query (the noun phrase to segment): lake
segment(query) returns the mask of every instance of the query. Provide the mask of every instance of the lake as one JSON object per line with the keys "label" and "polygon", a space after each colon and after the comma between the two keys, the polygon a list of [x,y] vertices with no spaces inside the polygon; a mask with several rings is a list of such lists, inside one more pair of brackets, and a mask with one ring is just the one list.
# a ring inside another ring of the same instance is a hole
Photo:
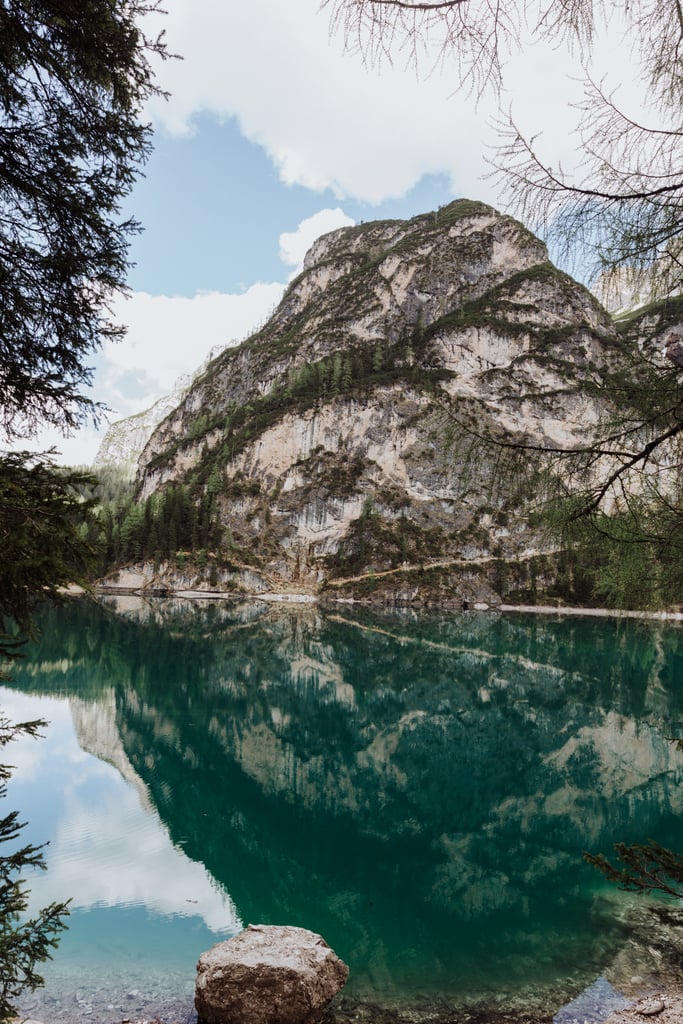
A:
{"label": "lake", "polygon": [[385,1005],[454,1005],[519,999],[545,1006],[551,1016],[580,991],[612,971],[631,935],[624,898],[581,858],[583,850],[610,852],[614,842],[648,839],[683,850],[683,650],[679,625],[643,621],[467,612],[438,615],[308,606],[119,597],[43,609],[40,635],[1,692],[2,705],[14,721],[42,716],[50,722],[42,740],[12,743],[4,759],[16,766],[7,801],[28,823],[23,837],[47,846],[47,871],[30,876],[33,907],[71,897],[70,925],[45,973],[46,989],[21,1003],[36,1018],[109,1021],[191,1007],[196,959],[202,950],[251,923],[292,924],[318,931],[352,968],[346,996]]}

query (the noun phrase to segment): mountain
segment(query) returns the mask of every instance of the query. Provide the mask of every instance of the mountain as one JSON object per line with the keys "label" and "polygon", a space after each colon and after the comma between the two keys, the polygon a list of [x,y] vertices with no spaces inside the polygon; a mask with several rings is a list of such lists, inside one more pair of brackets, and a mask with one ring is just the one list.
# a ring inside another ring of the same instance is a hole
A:
{"label": "mountain", "polygon": [[135,475],[138,459],[156,427],[176,408],[187,392],[194,378],[204,370],[211,360],[217,356],[224,346],[215,346],[196,372],[192,374],[184,374],[177,378],[170,393],[162,397],[147,409],[137,414],[113,422],[106,431],[92,465],[95,470],[108,466],[116,466],[129,471],[131,477]]}
{"label": "mountain", "polygon": [[[417,589],[439,600],[495,599],[500,575],[513,560],[518,593],[531,593],[547,569],[547,542],[530,523],[533,491],[518,462],[526,457],[508,444],[576,446],[609,410],[609,382],[628,343],[590,291],[550,264],[544,244],[513,219],[482,203],[460,199],[439,210],[404,221],[371,222],[335,231],[317,240],[267,325],[237,347],[225,350],[198,374],[173,411],[156,428],[139,458],[139,500],[179,487],[216,527],[212,534],[217,579],[238,585],[245,569],[261,580],[261,589],[335,587],[338,592],[380,587],[390,599],[413,600]],[[496,437],[504,446],[480,443],[481,437]],[[413,568],[425,570],[417,584]]]}
{"label": "mountain", "polygon": [[135,475],[138,459],[154,430],[163,419],[170,414],[182,399],[191,382],[191,375],[183,375],[175,384],[170,394],[161,398],[150,407],[139,413],[111,423],[104,436],[92,464],[94,469],[101,469],[106,466],[117,466],[128,471],[131,476]]}

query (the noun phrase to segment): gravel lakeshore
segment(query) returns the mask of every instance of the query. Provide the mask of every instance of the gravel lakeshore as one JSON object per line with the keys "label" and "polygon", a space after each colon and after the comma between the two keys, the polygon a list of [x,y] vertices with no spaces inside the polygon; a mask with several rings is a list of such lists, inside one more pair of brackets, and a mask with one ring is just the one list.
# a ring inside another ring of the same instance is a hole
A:
{"label": "gravel lakeshore", "polygon": [[[610,1013],[608,1005],[597,1003],[570,1005],[554,1016],[552,1011],[532,1006],[526,1008],[480,1004],[462,1007],[423,1004],[400,1008],[342,999],[335,1000],[320,1024],[646,1024],[650,1021],[660,1024],[683,1024],[683,991],[659,991],[632,1001],[630,1006]],[[48,999],[32,1012],[41,1014],[40,1018],[32,1016],[18,1018],[25,1024],[84,1024],[197,1024],[197,1015],[191,1002],[169,1000],[161,1006],[159,1001],[152,1007],[138,1004],[134,1012],[127,1016],[119,1009],[106,1010],[93,1002],[86,1008],[50,1004]]]}
{"label": "gravel lakeshore", "polygon": [[[623,902],[615,890],[615,912],[627,927],[623,943],[599,977],[590,984],[575,983],[575,992],[568,994],[566,979],[542,990],[531,985],[513,993],[495,992],[476,1001],[419,996],[406,1000],[383,1001],[360,998],[344,989],[333,999],[321,1024],[648,1024],[683,1024],[683,908],[676,902],[656,902],[645,898],[625,896]],[[152,973],[119,968],[84,980],[50,965],[45,968],[46,986],[24,996],[19,1002],[22,1020],[37,1024],[197,1024],[194,1006],[194,963],[185,971],[160,969]]]}
{"label": "gravel lakeshore", "polygon": [[194,979],[190,976],[182,992],[178,990],[177,979],[151,979],[139,988],[128,988],[122,984],[123,978],[111,975],[90,979],[89,983],[75,989],[62,984],[47,984],[45,988],[26,994],[18,1001],[21,1016],[34,1024],[125,1024],[142,1024],[147,1021],[162,1024],[195,1024],[197,1018],[193,1003]]}
{"label": "gravel lakeshore", "polygon": [[642,619],[656,621],[666,621],[679,622],[683,621],[683,612],[677,611],[654,611],[581,607],[542,605],[514,605],[502,604],[494,610],[506,613],[538,614],[543,615],[568,616],[582,616],[608,618]]}

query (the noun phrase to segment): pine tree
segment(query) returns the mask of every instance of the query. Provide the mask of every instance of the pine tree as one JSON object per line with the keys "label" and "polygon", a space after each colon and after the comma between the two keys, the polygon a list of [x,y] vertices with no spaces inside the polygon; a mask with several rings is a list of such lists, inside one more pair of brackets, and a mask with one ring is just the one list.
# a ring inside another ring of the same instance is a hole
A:
{"label": "pine tree", "polygon": [[342,392],[345,393],[351,389],[353,382],[353,365],[351,357],[348,353],[344,356],[342,367],[342,370],[340,383]]}
{"label": "pine tree", "polygon": [[136,221],[120,216],[121,200],[128,194],[151,148],[151,128],[139,118],[146,99],[157,92],[149,56],[164,53],[162,42],[144,37],[142,16],[158,9],[157,0],[53,0],[37,3],[0,1],[0,287],[2,302],[2,327],[0,331],[0,424],[9,436],[23,436],[45,422],[70,429],[97,411],[82,389],[91,381],[91,352],[107,340],[119,338],[123,329],[110,321],[109,308],[112,293],[126,285],[128,238],[139,229]]}
{"label": "pine tree", "polygon": [[334,356],[332,368],[330,391],[331,395],[338,395],[340,390],[343,364],[341,352],[337,351]]}
{"label": "pine tree", "polygon": [[22,637],[32,633],[31,616],[37,602],[48,598],[59,599],[61,587],[83,578],[93,553],[83,538],[81,527],[89,504],[82,499],[79,490],[90,478],[79,473],[63,472],[44,460],[34,459],[25,453],[9,453],[0,458],[0,629],[0,656],[12,656]]}
{"label": "pine tree", "polygon": [[121,524],[121,544],[125,559],[137,560],[143,555],[143,539],[145,527],[144,507],[131,503]]}
{"label": "pine tree", "polygon": [[[30,844],[17,848],[17,840],[25,824],[19,822],[17,812],[11,812],[0,819],[0,848],[9,843],[9,853],[0,853],[0,1021],[6,1021],[15,1016],[16,1008],[13,1001],[26,989],[33,990],[44,982],[36,970],[37,965],[51,958],[51,951],[57,944],[57,937],[65,927],[65,919],[69,912],[67,903],[53,903],[39,911],[36,916],[26,920],[25,913],[28,906],[28,891],[22,883],[21,874],[25,868],[45,868],[42,847]],[[22,734],[35,737],[46,723],[40,720],[14,724],[0,713],[0,748]],[[8,766],[0,765],[0,799],[6,796],[6,783],[12,773]]]}
{"label": "pine tree", "polygon": [[617,859],[623,866],[615,866],[602,855],[584,853],[584,858],[623,890],[642,894],[656,892],[679,899],[683,898],[683,855],[675,853],[652,840],[644,844],[631,844],[617,843],[614,847]]}

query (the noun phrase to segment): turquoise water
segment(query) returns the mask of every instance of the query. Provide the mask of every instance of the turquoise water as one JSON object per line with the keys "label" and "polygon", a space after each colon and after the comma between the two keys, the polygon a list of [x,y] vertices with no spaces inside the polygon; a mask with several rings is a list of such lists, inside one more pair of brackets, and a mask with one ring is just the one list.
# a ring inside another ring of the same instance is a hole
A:
{"label": "turquoise water", "polygon": [[250,923],[296,924],[321,933],[351,968],[349,994],[379,1000],[488,998],[493,992],[535,989],[572,995],[599,976],[626,939],[614,895],[581,857],[583,849],[609,851],[614,842],[655,839],[683,849],[683,650],[678,626],[631,621],[462,614],[435,616],[286,606],[121,599],[108,605],[83,600],[42,614],[42,636],[14,671],[15,682],[1,691],[2,704],[14,719],[42,716],[51,721],[43,740],[12,745],[9,802],[29,822],[25,837],[47,842],[48,871],[31,878],[34,905],[72,896],[71,924],[47,973],[47,995],[88,1007],[96,998],[86,987],[105,965],[115,980],[99,1000],[115,1020],[121,1008],[163,994],[189,998],[198,953]]}

